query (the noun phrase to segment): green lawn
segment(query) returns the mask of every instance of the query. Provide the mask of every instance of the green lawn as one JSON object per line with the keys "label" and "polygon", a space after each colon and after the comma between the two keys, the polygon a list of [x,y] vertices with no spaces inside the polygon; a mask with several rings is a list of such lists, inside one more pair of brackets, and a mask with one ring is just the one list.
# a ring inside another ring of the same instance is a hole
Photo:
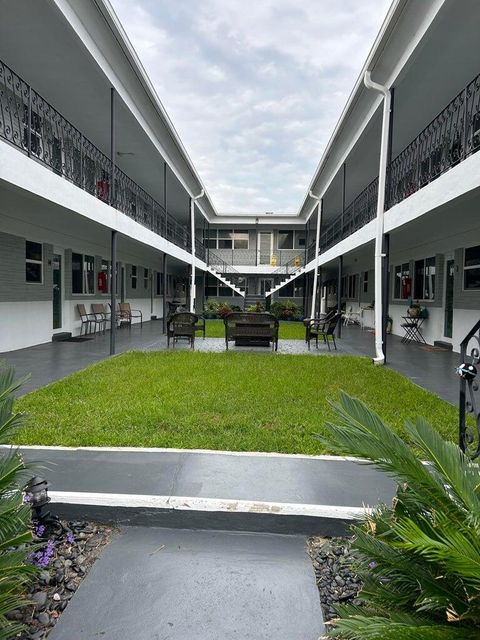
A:
{"label": "green lawn", "polygon": [[272,451],[315,454],[322,453],[322,448],[314,436],[333,415],[327,399],[338,397],[338,391],[342,389],[362,399],[401,433],[406,419],[423,414],[447,438],[456,439],[457,409],[387,368],[373,366],[370,359],[350,356],[303,356],[245,353],[208,353],[184,351],[149,353],[128,353],[102,362],[17,400],[17,408],[29,414],[28,424],[17,437],[18,444],[88,446],[144,446]]}
{"label": "green lawn", "polygon": [[[305,328],[302,322],[296,322],[280,321],[279,334],[279,339],[299,339],[303,340],[305,337]],[[225,332],[223,320],[207,319],[206,322],[206,337],[211,338],[224,338]]]}

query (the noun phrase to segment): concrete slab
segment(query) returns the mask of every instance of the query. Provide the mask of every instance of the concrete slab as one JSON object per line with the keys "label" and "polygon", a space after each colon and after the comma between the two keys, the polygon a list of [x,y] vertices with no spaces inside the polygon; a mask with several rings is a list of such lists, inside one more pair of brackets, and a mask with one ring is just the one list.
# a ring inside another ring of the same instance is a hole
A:
{"label": "concrete slab", "polygon": [[74,640],[100,638],[104,640],[214,640],[318,640],[324,630],[318,593],[313,570],[303,537],[176,530],[130,527],[122,530],[97,561],[50,635],[50,640]]}
{"label": "concrete slab", "polygon": [[20,447],[28,462],[40,462],[48,467],[47,475],[53,491],[63,491],[148,495],[173,496],[291,503],[353,506],[374,505],[381,501],[391,501],[395,485],[387,476],[366,465],[339,458],[278,455],[245,454],[168,450],[147,451],[139,450],[110,450],[36,448]]}

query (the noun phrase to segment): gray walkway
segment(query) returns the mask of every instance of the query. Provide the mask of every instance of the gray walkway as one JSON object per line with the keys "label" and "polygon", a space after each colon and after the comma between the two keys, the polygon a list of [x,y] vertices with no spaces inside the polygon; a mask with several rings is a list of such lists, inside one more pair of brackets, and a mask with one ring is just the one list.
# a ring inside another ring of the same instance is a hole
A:
{"label": "gray walkway", "polygon": [[137,527],[129,527],[121,530],[94,565],[50,635],[50,640],[94,640],[187,640],[318,640],[323,631],[321,609],[312,565],[306,551],[304,537],[175,530]]}
{"label": "gray walkway", "polygon": [[[0,354],[0,359],[15,366],[19,375],[31,374],[30,381],[23,387],[23,393],[33,390],[88,366],[109,357],[109,333],[104,336],[98,336],[89,341],[80,343],[70,342],[49,343],[29,348]],[[456,404],[458,400],[458,379],[453,369],[459,364],[459,355],[448,351],[429,351],[422,345],[414,344],[404,345],[397,336],[388,336],[388,365],[416,383],[452,403]],[[166,348],[166,340],[162,333],[162,322],[145,322],[142,329],[137,325],[130,330],[124,329],[117,332],[117,354],[130,350],[161,350]],[[374,341],[372,333],[354,327],[342,327],[342,338],[339,342],[339,350],[330,352],[334,355],[363,355],[371,357],[374,351]],[[314,347],[309,353],[304,342],[299,340],[279,340],[279,353],[321,355],[329,354],[324,344],[317,351]],[[216,339],[205,339],[197,338],[196,349],[200,350],[224,352],[224,340],[220,338]],[[251,350],[261,353],[269,353],[269,349],[259,348],[232,347],[232,350],[242,351]],[[181,349],[189,348],[181,342],[176,348]]]}
{"label": "gray walkway", "polygon": [[393,482],[370,466],[345,460],[302,456],[217,453],[180,450],[160,450],[154,451],[136,450],[124,451],[76,449],[37,449],[21,448],[27,460],[33,462],[40,461],[48,467],[46,474],[53,491],[63,491],[186,497],[305,504],[351,506],[376,505],[379,501],[390,502],[394,489]]}

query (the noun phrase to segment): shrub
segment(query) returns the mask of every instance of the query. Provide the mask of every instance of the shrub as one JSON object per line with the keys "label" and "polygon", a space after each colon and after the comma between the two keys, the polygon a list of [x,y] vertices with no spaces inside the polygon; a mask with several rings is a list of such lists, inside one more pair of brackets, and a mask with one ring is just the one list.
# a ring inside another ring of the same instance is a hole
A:
{"label": "shrub", "polygon": [[408,435],[428,465],[424,465],[409,446],[360,401],[341,394],[340,402],[334,405],[339,417],[338,423],[327,425],[328,437],[319,437],[333,452],[343,455],[356,455],[366,459],[397,480],[399,485],[392,507],[380,506],[365,518],[363,523],[352,528],[355,537],[352,544],[355,560],[355,570],[365,584],[359,596],[364,603],[360,606],[346,605],[337,607],[339,618],[327,636],[351,640],[455,640],[479,639],[480,609],[480,466],[466,458],[454,443],[446,442],[423,418],[406,425]]}
{"label": "shrub", "polygon": [[299,306],[294,301],[288,300],[284,302],[276,301],[272,303],[270,310],[278,319],[287,320],[296,320],[300,319],[301,315],[301,310]]}
{"label": "shrub", "polygon": [[214,318],[218,317],[219,308],[220,304],[218,301],[214,300],[208,300],[204,305],[203,315],[207,318]]}
{"label": "shrub", "polygon": [[247,307],[247,312],[256,313],[260,313],[265,311],[265,307],[262,303],[258,302],[253,304],[252,304]]}
{"label": "shrub", "polygon": [[[30,507],[24,503],[22,489],[28,477],[22,456],[16,449],[10,448],[0,450],[0,640],[7,640],[16,636],[24,627],[18,623],[7,619],[6,614],[27,604],[23,596],[30,578],[38,570],[26,560],[31,550],[25,545],[32,540]],[[0,367],[0,439],[2,443],[8,442],[22,424],[22,415],[13,413],[13,394],[21,385],[23,381],[15,382],[13,368]]]}
{"label": "shrub", "polygon": [[220,303],[219,306],[218,310],[218,314],[220,318],[224,318],[229,314],[232,312],[232,307],[227,303]]}

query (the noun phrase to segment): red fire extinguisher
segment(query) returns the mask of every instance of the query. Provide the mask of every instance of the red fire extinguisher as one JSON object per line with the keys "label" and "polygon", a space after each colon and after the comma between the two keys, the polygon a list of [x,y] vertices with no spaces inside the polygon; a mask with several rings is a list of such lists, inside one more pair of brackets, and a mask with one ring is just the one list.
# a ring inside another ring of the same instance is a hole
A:
{"label": "red fire extinguisher", "polygon": [[401,282],[402,292],[402,298],[405,299],[409,298],[411,295],[411,278],[408,276],[402,276]]}
{"label": "red fire extinguisher", "polygon": [[107,274],[104,272],[99,272],[98,274],[97,283],[97,287],[100,292],[106,292],[107,290]]}

